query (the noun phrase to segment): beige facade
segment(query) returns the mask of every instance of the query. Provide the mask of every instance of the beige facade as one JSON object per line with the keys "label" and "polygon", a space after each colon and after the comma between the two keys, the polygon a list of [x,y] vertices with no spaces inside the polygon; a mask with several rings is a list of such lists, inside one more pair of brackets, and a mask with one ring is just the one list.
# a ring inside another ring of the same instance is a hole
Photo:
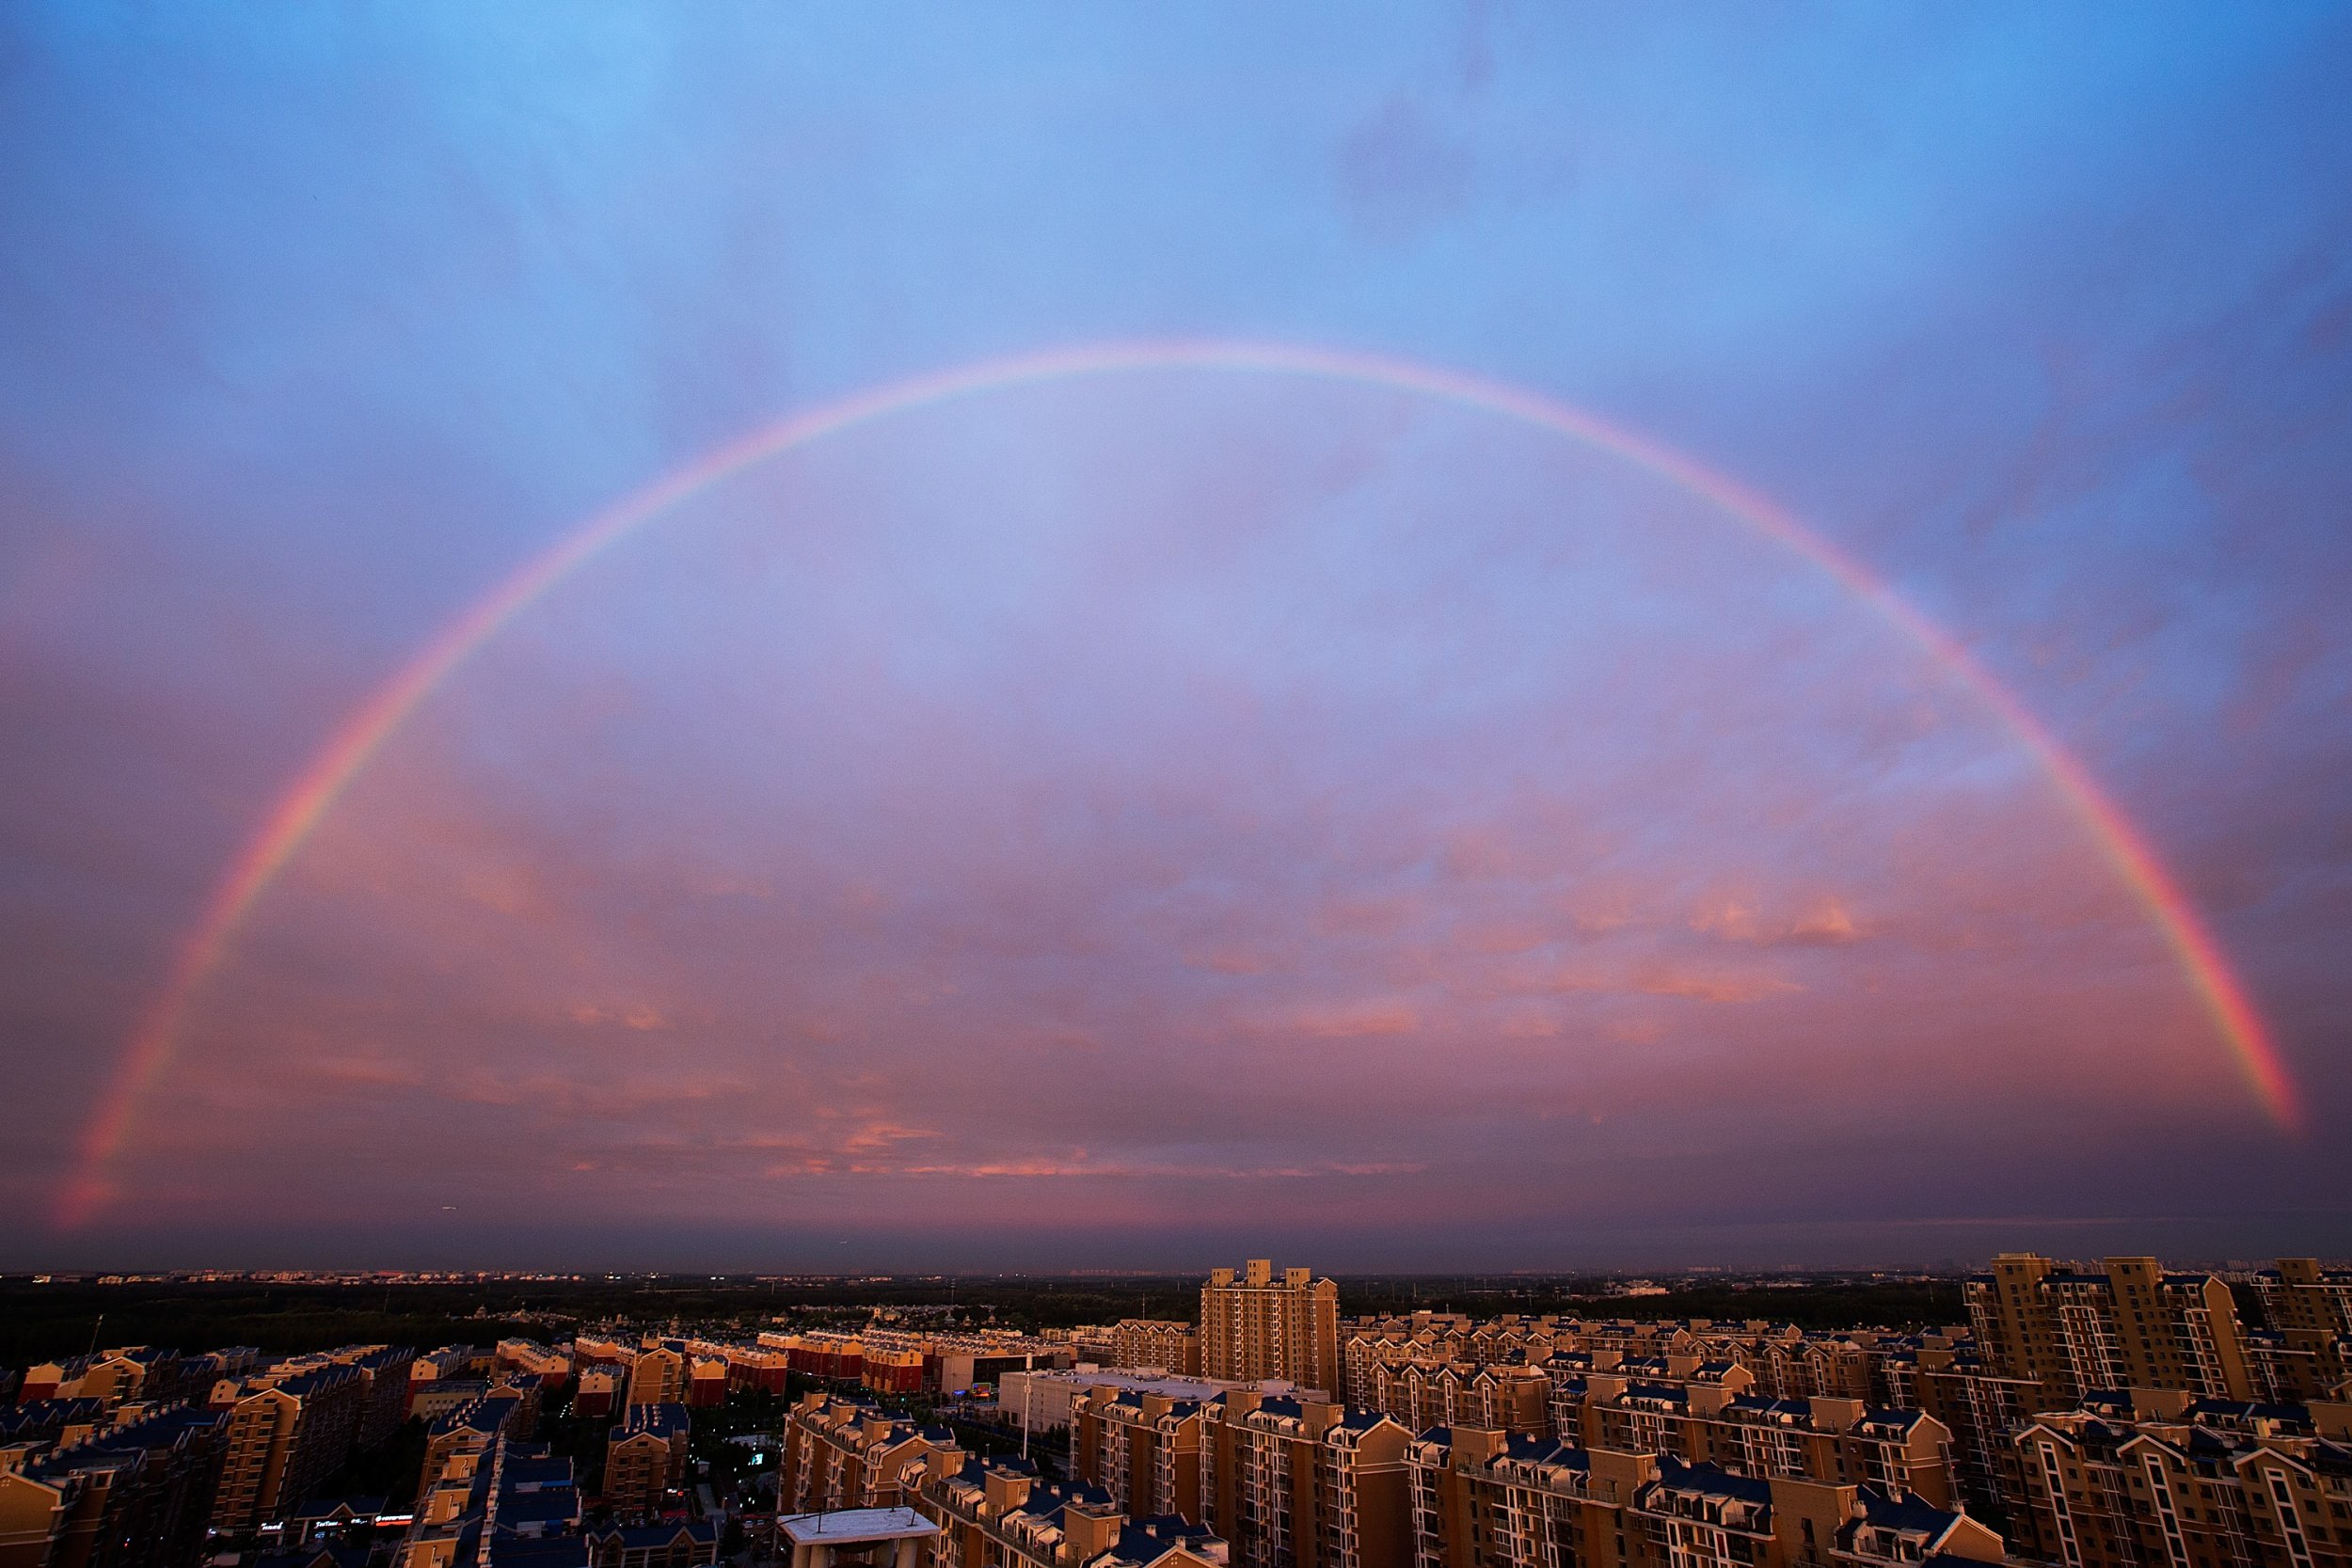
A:
{"label": "beige facade", "polygon": [[135,1417],[123,1424],[27,1461],[20,1450],[0,1450],[0,1568],[185,1568],[199,1559],[223,1456],[221,1438],[227,1422],[223,1413],[182,1405]]}
{"label": "beige facade", "polygon": [[2255,1392],[2230,1287],[2211,1275],[2168,1273],[2152,1258],[2108,1258],[2100,1273],[2078,1272],[2030,1254],[2004,1254],[1964,1287],[1972,1325],[1985,1361],[1996,1372],[2036,1381],[2045,1408],[2063,1408],[2089,1392],[2133,1388],[2189,1390],[2216,1399],[2246,1400]]}
{"label": "beige facade", "polygon": [[1247,1568],[1407,1568],[1411,1558],[1405,1451],[1410,1433],[1392,1418],[1320,1401],[1301,1401],[1234,1390],[1213,1402],[1204,1409],[1198,1519],[1228,1543],[1232,1561]]}
{"label": "beige facade", "polygon": [[1281,1379],[1324,1395],[1335,1394],[1340,1386],[1337,1285],[1329,1279],[1314,1279],[1310,1269],[1291,1268],[1277,1278],[1269,1259],[1252,1259],[1238,1273],[1230,1269],[1215,1269],[1200,1294],[1199,1336],[1201,1374],[1209,1378],[1243,1382]]}
{"label": "beige facade", "polygon": [[1200,1524],[1200,1471],[1204,1421],[1202,1402],[1100,1385],[1079,1395],[1072,1408],[1072,1461],[1075,1479],[1101,1489],[1122,1513],[1136,1516],[1178,1515]]}
{"label": "beige facade", "polygon": [[675,1349],[658,1346],[637,1353],[630,1364],[628,1401],[629,1406],[682,1404],[686,1398],[688,1365],[685,1355]]}
{"label": "beige facade", "polygon": [[1200,1339],[1195,1324],[1165,1320],[1127,1319],[1115,1324],[1110,1333],[1112,1358],[1107,1365],[1132,1369],[1156,1369],[1175,1376],[1201,1375]]}
{"label": "beige facade", "polygon": [[659,1505],[664,1492],[683,1485],[687,1472],[690,1422],[686,1407],[681,1403],[631,1404],[625,1420],[609,1433],[601,1496],[609,1506],[623,1512],[649,1511]]}
{"label": "beige facade", "polygon": [[242,1383],[225,1383],[215,1389],[212,1404],[228,1412],[224,1466],[213,1512],[214,1528],[231,1535],[248,1532],[305,1500],[348,1460],[363,1410],[364,1384],[356,1369],[334,1364],[275,1379],[266,1374]]}
{"label": "beige facade", "polygon": [[865,1401],[815,1392],[794,1404],[785,1423],[779,1475],[780,1513],[908,1506],[904,1477],[910,1465],[919,1465],[934,1449],[952,1449],[954,1439],[945,1432],[923,1432]]}
{"label": "beige facade", "polygon": [[1199,1527],[1174,1517],[1131,1518],[1098,1489],[1079,1482],[1064,1486],[1041,1481],[1025,1463],[1004,1461],[981,1466],[959,1452],[942,1451],[926,1464],[909,1467],[910,1504],[942,1529],[930,1544],[930,1568],[1226,1568],[1226,1544]]}
{"label": "beige facade", "polygon": [[2276,1563],[2284,1568],[2344,1568],[2352,1561],[2352,1408],[2336,1403],[2287,1414],[2277,1407],[2191,1399],[2180,1391],[2142,1390],[2135,1398],[2038,1418],[2014,1435],[2023,1495],[2012,1524],[2021,1546],[2044,1560],[2073,1568],[2128,1563],[2184,1568]]}
{"label": "beige facade", "polygon": [[1712,1465],[1688,1465],[1671,1455],[1586,1449],[1476,1428],[1427,1433],[1409,1446],[1416,1568],[1798,1568],[1802,1565],[1917,1563],[1936,1557],[1998,1562],[2007,1559],[2001,1536],[1965,1515],[1858,1485],[1738,1475]]}
{"label": "beige facade", "polygon": [[2315,1259],[2280,1259],[2276,1269],[2256,1274],[2254,1285],[2270,1327],[2280,1330],[2300,1330],[2352,1338],[2352,1270],[2324,1269]]}

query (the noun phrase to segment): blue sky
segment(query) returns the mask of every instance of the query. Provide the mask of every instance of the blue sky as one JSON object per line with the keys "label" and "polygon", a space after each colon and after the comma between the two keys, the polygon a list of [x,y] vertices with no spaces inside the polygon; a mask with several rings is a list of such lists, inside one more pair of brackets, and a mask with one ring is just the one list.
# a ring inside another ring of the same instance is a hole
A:
{"label": "blue sky", "polygon": [[[15,1213],[35,1215],[204,893],[333,725],[460,608],[604,501],[781,413],[939,366],[1105,337],[1258,337],[1391,353],[1526,385],[1644,432],[1775,498],[1948,626],[2091,767],[2205,911],[2305,1086],[2315,1133],[2287,1144],[2260,1125],[2148,934],[2002,735],[1833,593],[1604,461],[1364,392],[1073,388],[905,421],[724,491],[552,597],[448,689],[323,827],[205,1002],[115,1212],[84,1235],[9,1227],[24,1260],[171,1249],[315,1256],[361,1220],[393,1245],[449,1255],[574,1247],[619,1205],[646,1257],[788,1253],[812,1205],[850,1217],[879,1263],[975,1253],[1171,1262],[1242,1241],[1368,1264],[1962,1255],[2010,1243],[2345,1250],[2347,724],[2352,365],[2352,132],[2339,88],[2352,34],[2330,8],[1558,8],[1494,5],[1318,11],[903,7],[23,8],[0,30],[0,1002],[24,1131],[0,1167]],[[1444,934],[1498,926],[1543,938],[1545,1017],[1489,1018],[1460,999],[1537,995]],[[806,976],[948,977],[990,1005],[914,1022]],[[322,1179],[300,1198],[230,1126],[276,1098]],[[1242,890],[1169,938],[1146,890],[1169,862]],[[1413,918],[1342,939],[1324,904],[1374,902],[1396,865],[1425,866]],[[1499,894],[1448,833],[1506,840],[1574,817]],[[960,916],[937,922],[770,914],[819,886]],[[1265,1108],[1166,1133],[1169,1105],[1222,1106],[1239,1062],[1267,1061]],[[1056,1032],[1126,1043],[1082,1063],[1005,1043]],[[762,895],[667,924],[723,870]],[[1864,1192],[1820,1148],[1883,1153],[1895,1174]],[[1202,1008],[1246,946],[1267,992]],[[460,1069],[544,1085],[525,1121]],[[1672,983],[1749,999],[1638,1018]],[[1781,1172],[1728,1219],[1716,1197],[1761,1159]],[[1776,944],[1834,907],[1861,939]],[[1076,931],[1110,954],[1048,996]],[[1025,930],[1018,961],[972,948],[972,925]],[[1459,1063],[1458,1104],[1399,1064]],[[629,1162],[673,1173],[637,1211]],[[638,1015],[608,1050],[567,1035]]]}

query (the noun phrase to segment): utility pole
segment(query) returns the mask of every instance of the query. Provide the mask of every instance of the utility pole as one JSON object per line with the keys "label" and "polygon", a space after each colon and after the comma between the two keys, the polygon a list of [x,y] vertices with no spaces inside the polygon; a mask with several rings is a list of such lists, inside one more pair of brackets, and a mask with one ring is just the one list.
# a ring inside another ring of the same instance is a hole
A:
{"label": "utility pole", "polygon": [[1024,1406],[1022,1455],[1025,1461],[1029,1458],[1030,1429],[1032,1424],[1033,1397],[1034,1353],[1025,1352]]}
{"label": "utility pole", "polygon": [[100,1333],[103,1327],[103,1312],[98,1315],[93,1325],[93,1329],[87,1354],[94,1355],[97,1348]]}

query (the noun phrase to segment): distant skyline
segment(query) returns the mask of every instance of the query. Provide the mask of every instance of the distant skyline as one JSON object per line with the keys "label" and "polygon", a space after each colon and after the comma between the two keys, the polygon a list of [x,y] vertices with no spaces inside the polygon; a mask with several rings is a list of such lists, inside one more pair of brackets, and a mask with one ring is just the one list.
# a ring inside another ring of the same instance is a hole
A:
{"label": "distant skyline", "polygon": [[[1557,12],[1399,7],[1340,32],[1240,7],[1170,15],[735,8],[312,13],[37,7],[0,20],[8,255],[0,300],[0,1065],[9,1083],[0,1268],[310,1265],[805,1269],[1197,1268],[1268,1253],[1330,1271],[1930,1264],[2011,1249],[2216,1258],[2352,1254],[2352,643],[2342,610],[2352,583],[2352,22],[2338,12]],[[1135,344],[1277,344],[1288,370],[1142,356],[876,408],[733,462],[757,433],[966,367]],[[596,551],[561,547],[663,484]],[[1474,380],[1559,419],[1446,391]]]}

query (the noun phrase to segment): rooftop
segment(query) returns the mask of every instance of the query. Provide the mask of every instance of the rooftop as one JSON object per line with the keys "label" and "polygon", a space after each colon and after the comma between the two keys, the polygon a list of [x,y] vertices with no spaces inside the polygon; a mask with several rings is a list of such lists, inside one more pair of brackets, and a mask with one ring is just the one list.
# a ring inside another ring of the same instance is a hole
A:
{"label": "rooftop", "polygon": [[778,1520],[778,1529],[796,1544],[838,1544],[911,1538],[924,1538],[939,1533],[939,1527],[910,1508],[864,1509],[790,1515]]}

